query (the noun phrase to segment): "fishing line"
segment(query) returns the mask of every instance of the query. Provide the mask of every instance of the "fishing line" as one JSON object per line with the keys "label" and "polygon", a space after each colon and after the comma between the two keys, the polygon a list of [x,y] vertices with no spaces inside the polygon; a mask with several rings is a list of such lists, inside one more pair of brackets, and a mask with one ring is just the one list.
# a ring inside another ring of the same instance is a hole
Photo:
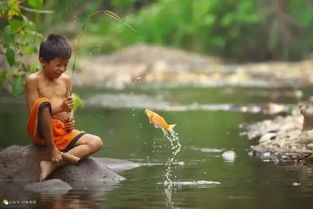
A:
{"label": "fishing line", "polygon": [[[118,15],[111,11],[107,10],[98,10],[94,12],[89,16],[88,17],[81,30],[78,35],[77,43],[76,47],[77,51],[79,48],[81,37],[85,28],[87,24],[91,18],[98,14],[103,14],[108,16],[124,24],[129,28],[135,32],[137,32],[134,28],[120,18]],[[74,73],[76,64],[76,59],[77,55],[75,53],[74,59],[72,71],[72,73]]]}

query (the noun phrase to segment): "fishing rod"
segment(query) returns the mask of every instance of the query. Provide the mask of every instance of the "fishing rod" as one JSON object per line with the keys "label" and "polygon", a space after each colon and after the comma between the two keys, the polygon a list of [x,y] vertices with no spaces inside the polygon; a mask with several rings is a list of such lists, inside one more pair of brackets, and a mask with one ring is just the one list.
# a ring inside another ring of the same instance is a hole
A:
{"label": "fishing rod", "polygon": [[[89,15],[81,30],[78,35],[76,48],[77,50],[79,49],[81,37],[86,26],[91,18],[98,14],[104,14],[124,24],[129,28],[135,32],[137,32],[134,28],[120,18],[118,15],[111,11],[107,10],[98,10]],[[77,56],[75,52],[73,65],[72,69],[72,73],[76,72],[75,71],[76,61]],[[70,95],[71,97],[73,94],[71,90]],[[72,112],[71,114],[73,114]]]}
{"label": "fishing rod", "polygon": [[[124,24],[129,28],[135,32],[137,32],[134,28],[120,18],[118,15],[111,11],[107,10],[98,10],[94,12],[89,16],[88,17],[81,30],[78,35],[77,44],[77,49],[79,49],[79,45],[80,43],[81,37],[86,26],[90,19],[94,16],[98,14],[103,14],[108,16]],[[74,73],[76,64],[76,59],[77,55],[75,53],[74,59],[72,71],[72,73]]]}

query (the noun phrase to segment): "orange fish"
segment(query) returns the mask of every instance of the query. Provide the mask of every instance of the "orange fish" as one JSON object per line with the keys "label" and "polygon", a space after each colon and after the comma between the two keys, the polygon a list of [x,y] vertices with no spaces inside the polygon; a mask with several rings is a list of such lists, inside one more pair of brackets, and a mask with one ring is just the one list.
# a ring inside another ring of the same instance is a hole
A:
{"label": "orange fish", "polygon": [[157,128],[159,128],[164,129],[168,131],[172,131],[173,129],[176,125],[177,124],[170,124],[172,125],[167,124],[167,123],[163,117],[152,111],[147,109],[145,109],[145,112],[149,120],[149,123],[151,123]]}

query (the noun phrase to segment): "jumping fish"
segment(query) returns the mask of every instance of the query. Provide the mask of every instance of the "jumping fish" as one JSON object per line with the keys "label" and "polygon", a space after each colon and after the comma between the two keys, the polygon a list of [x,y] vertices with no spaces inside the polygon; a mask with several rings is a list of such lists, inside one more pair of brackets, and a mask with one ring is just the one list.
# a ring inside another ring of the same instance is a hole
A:
{"label": "jumping fish", "polygon": [[172,131],[173,129],[176,125],[177,124],[170,124],[172,125],[167,124],[167,123],[163,117],[152,111],[151,110],[145,109],[145,112],[149,120],[149,123],[152,123],[156,128],[160,128],[168,131]]}

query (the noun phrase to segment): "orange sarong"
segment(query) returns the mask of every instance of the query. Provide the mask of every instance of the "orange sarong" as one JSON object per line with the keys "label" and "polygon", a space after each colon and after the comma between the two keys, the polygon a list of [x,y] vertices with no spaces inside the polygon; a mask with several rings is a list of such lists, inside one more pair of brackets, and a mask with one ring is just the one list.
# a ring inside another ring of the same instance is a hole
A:
{"label": "orange sarong", "polygon": [[[48,98],[38,98],[34,103],[31,110],[27,123],[26,128],[27,133],[29,134],[32,139],[33,143],[37,145],[45,145],[45,141],[43,137],[41,122],[41,112],[44,107],[48,106],[50,110],[50,114],[52,114],[51,108],[51,104]],[[68,149],[72,148],[76,142],[84,133],[84,132],[75,129],[71,131],[67,131],[65,127],[65,123],[58,119],[52,119],[51,122],[53,132],[53,136],[54,142],[57,148],[62,151],[68,151]]]}

